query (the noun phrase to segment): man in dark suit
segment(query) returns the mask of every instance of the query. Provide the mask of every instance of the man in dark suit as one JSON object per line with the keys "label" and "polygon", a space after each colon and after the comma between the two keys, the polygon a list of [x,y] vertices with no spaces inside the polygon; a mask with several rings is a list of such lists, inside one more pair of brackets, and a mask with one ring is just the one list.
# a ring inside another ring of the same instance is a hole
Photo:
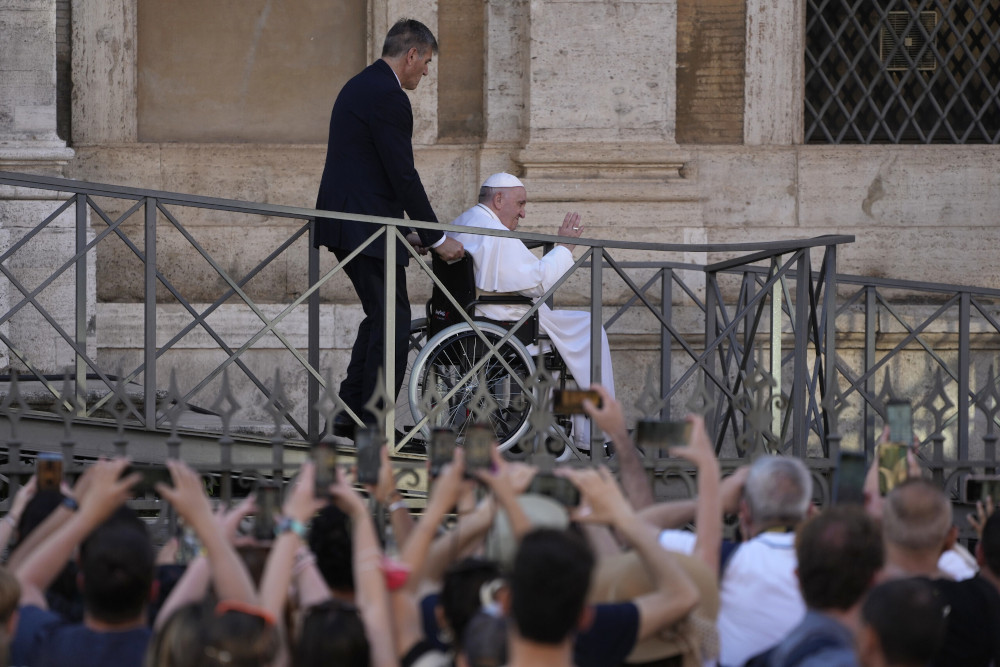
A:
{"label": "man in dark suit", "polygon": [[[438,222],[414,165],[412,145],[413,116],[409,98],[403,89],[414,90],[426,72],[438,45],[431,31],[418,21],[403,18],[390,29],[385,40],[381,58],[350,80],[340,92],[332,110],[327,158],[317,200],[317,209],[399,218]],[[363,407],[375,389],[378,370],[383,366],[385,301],[385,240],[381,237],[368,245],[344,267],[363,306],[365,317],[360,326],[347,371],[339,392],[341,399],[368,424],[375,420],[371,414],[362,414]],[[377,225],[357,221],[317,219],[316,246],[326,246],[342,261],[378,229]],[[399,393],[407,361],[410,306],[403,268],[396,272],[395,303],[396,376],[394,397]],[[409,243],[425,253],[428,248],[447,261],[463,256],[462,244],[438,231],[420,230],[406,234]],[[354,423],[340,417],[333,430],[336,435],[352,437]],[[402,267],[408,264],[409,253],[401,242],[396,245],[396,263]]]}

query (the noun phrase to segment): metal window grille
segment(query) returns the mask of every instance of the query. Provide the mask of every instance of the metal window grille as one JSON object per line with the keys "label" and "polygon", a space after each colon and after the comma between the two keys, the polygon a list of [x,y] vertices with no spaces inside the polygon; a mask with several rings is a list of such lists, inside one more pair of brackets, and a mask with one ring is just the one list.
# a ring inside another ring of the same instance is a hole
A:
{"label": "metal window grille", "polygon": [[807,0],[805,103],[805,141],[813,143],[975,143],[1000,144],[1000,0]]}

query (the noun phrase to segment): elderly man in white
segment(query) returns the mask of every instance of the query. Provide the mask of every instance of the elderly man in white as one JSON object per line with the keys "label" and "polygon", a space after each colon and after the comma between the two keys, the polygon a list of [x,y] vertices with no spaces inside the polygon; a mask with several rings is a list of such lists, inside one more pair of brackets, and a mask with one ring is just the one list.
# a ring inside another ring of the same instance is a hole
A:
{"label": "elderly man in white", "polygon": [[[572,266],[575,244],[568,242],[559,243],[540,259],[518,239],[461,233],[456,235],[474,261],[476,286],[481,293],[515,293],[536,298],[542,296]],[[480,189],[479,203],[461,214],[452,224],[499,230],[516,230],[520,220],[525,217],[526,189],[520,180],[508,173],[498,173],[489,177]],[[590,387],[590,313],[585,311],[553,310],[543,303],[538,310],[540,327],[549,337],[580,387]],[[479,314],[494,320],[517,320],[525,313],[526,306],[479,305]],[[614,396],[614,382],[607,336],[602,327],[601,334],[602,358],[600,383]],[[578,213],[567,213],[557,234],[568,239],[579,238],[583,230]],[[576,447],[587,451],[590,447],[589,421],[584,417],[575,417],[573,430]]]}

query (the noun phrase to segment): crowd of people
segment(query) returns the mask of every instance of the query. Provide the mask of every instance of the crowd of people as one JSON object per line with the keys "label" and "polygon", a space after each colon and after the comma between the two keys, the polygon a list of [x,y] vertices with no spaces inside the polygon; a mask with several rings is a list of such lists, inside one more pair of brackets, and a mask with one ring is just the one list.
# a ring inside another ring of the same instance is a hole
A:
{"label": "crowd of people", "polygon": [[[867,479],[864,505],[815,506],[811,472],[794,457],[764,456],[724,478],[702,419],[692,416],[689,443],[669,450],[696,470],[697,494],[694,499],[657,503],[625,424],[621,405],[595,384],[604,401],[585,408],[616,445],[617,477],[605,467],[544,467],[506,460],[496,451],[488,469],[466,470],[462,448],[431,482],[429,496],[418,514],[396,487],[391,461],[383,450],[377,483],[358,489],[348,468],[339,468],[333,483],[317,485],[315,463],[307,461],[287,485],[279,512],[261,518],[253,494],[228,509],[214,508],[200,476],[179,459],[166,462],[173,483],[157,485],[157,492],[198,538],[199,554],[179,565],[175,538],[155,550],[147,524],[125,505],[141,476],[120,459],[95,462],[63,491],[37,491],[33,481],[20,488],[0,524],[0,540],[8,554],[0,575],[0,665],[298,666],[573,665],[598,667],[626,664],[683,665],[1000,665],[1000,514],[981,504],[972,522],[979,535],[973,555],[958,548],[951,504],[943,491],[923,477],[912,456],[910,479],[881,497],[877,469]],[[725,515],[738,517],[739,542],[723,540]],[[273,522],[273,539],[247,524]],[[392,530],[378,531],[378,511]]]}

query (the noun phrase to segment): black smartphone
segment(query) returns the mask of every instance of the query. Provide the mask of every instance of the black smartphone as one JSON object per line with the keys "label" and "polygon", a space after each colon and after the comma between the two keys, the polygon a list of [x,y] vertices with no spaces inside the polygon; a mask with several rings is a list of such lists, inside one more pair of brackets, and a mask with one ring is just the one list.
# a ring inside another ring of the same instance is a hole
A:
{"label": "black smartphone", "polygon": [[898,485],[906,481],[909,471],[907,458],[908,446],[892,442],[880,444],[878,460],[879,472],[879,487],[881,495],[885,495]]}
{"label": "black smartphone", "polygon": [[599,392],[591,390],[566,390],[553,390],[553,413],[561,415],[574,414],[585,414],[582,401],[587,400],[599,408],[603,406]]}
{"label": "black smartphone", "polygon": [[887,417],[889,428],[889,442],[904,445],[908,447],[912,445],[913,441],[912,408],[909,400],[892,400],[886,405]]}
{"label": "black smartphone", "polygon": [[63,458],[61,454],[50,452],[39,452],[36,461],[36,487],[38,491],[59,491],[63,478]]}
{"label": "black smartphone", "polygon": [[864,495],[863,490],[867,467],[866,457],[864,452],[840,450],[838,458],[837,466],[834,472],[832,495],[831,501],[835,504],[853,504],[860,505],[864,503]]}
{"label": "black smartphone", "polygon": [[489,469],[492,465],[491,450],[495,437],[493,430],[486,426],[477,424],[469,427],[466,432],[463,447],[465,454],[465,469],[468,471]]}
{"label": "black smartphone", "polygon": [[314,495],[318,498],[329,498],[329,486],[337,481],[336,473],[337,455],[336,450],[332,444],[320,441],[313,445],[311,451],[311,457],[315,465]]}
{"label": "black smartphone", "polygon": [[646,446],[662,447],[667,448],[685,446],[690,441],[691,425],[688,421],[661,421],[641,420],[637,422],[636,435],[636,444],[641,447]]}
{"label": "black smartphone", "polygon": [[569,479],[549,473],[537,473],[533,479],[527,491],[554,499],[565,507],[577,507],[580,503],[580,492]]}
{"label": "black smartphone", "polygon": [[440,473],[443,467],[452,461],[457,439],[456,434],[450,428],[435,428],[432,432],[429,447],[428,457],[429,463],[429,474],[432,479],[436,478]]}
{"label": "black smartphone", "polygon": [[986,503],[988,496],[994,504],[1000,501],[1000,477],[993,475],[968,475],[964,481],[963,498],[964,502],[973,504],[979,501]]}
{"label": "black smartphone", "polygon": [[253,537],[260,541],[269,541],[275,538],[275,517],[280,507],[280,484],[274,481],[262,480],[258,483],[255,495],[255,502],[257,509],[254,522]]}
{"label": "black smartphone", "polygon": [[357,454],[357,483],[367,485],[375,485],[378,481],[380,466],[380,452],[383,440],[377,429],[371,428],[359,428],[355,435],[355,442]]}
{"label": "black smartphone", "polygon": [[137,472],[142,475],[142,479],[133,487],[133,491],[136,497],[147,496],[145,495],[156,494],[156,485],[162,483],[168,486],[172,486],[173,481],[169,471],[166,467],[147,464],[133,464],[126,467],[123,471],[120,477],[123,478]]}

